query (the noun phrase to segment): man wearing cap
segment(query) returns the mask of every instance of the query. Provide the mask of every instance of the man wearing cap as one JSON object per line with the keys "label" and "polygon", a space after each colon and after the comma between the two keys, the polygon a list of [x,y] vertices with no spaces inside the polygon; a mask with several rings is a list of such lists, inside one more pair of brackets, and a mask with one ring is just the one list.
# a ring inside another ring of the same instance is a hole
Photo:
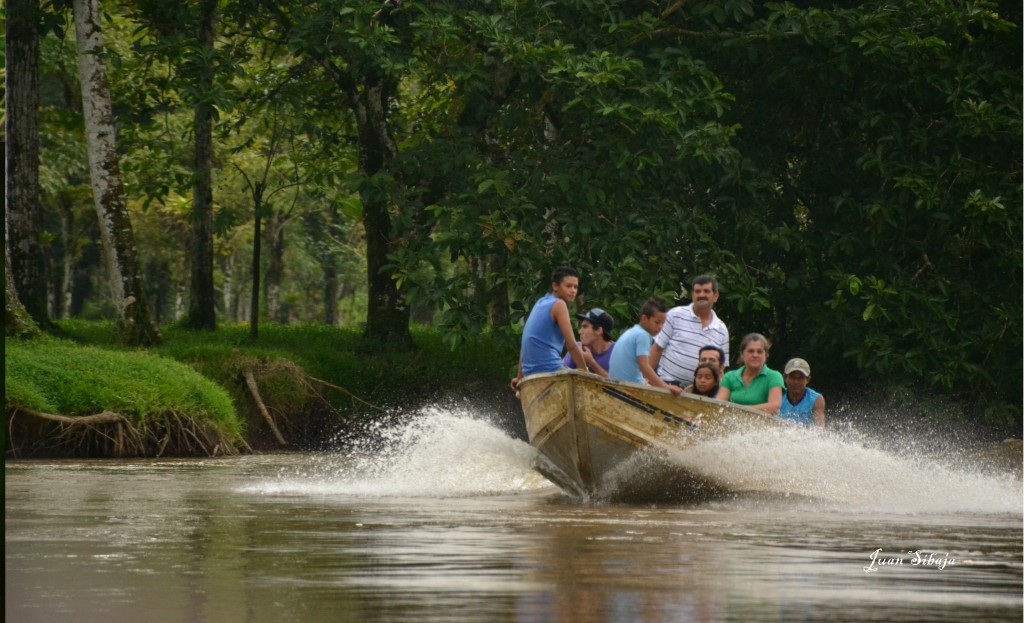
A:
{"label": "man wearing cap", "polygon": [[692,383],[695,370],[699,362],[699,352],[702,347],[710,345],[719,348],[723,355],[721,362],[723,372],[729,365],[729,330],[713,311],[713,307],[719,296],[717,281],[709,275],[700,275],[693,280],[691,294],[693,302],[689,305],[673,307],[667,314],[664,326],[656,338],[650,352],[650,363],[661,379],[670,384],[684,386]]}
{"label": "man wearing cap", "polygon": [[[607,378],[610,359],[615,343],[612,339],[612,332],[614,325],[613,318],[601,308],[593,308],[585,314],[575,314],[581,322],[579,331],[580,339],[579,344],[582,350],[589,371],[603,377]],[[567,354],[562,361],[563,365],[573,369],[577,367],[571,356]]]}
{"label": "man wearing cap", "polygon": [[793,358],[786,363],[784,370],[784,379],[785,387],[779,413],[779,417],[797,422],[806,426],[824,427],[825,417],[825,399],[820,393],[808,387],[811,372],[809,364],[802,358]]}

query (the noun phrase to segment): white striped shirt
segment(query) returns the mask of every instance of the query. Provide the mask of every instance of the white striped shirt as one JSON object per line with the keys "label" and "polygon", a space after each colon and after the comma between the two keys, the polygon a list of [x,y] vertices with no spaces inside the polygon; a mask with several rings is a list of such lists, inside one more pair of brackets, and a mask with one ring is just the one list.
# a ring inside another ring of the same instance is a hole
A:
{"label": "white striped shirt", "polygon": [[729,367],[729,333],[725,324],[711,311],[712,318],[708,326],[704,327],[701,319],[694,314],[691,305],[675,307],[668,311],[663,328],[655,338],[655,342],[662,350],[657,373],[665,382],[677,382],[684,386],[693,383],[695,370],[699,362],[699,352],[702,347],[710,345],[720,348],[724,353],[723,367]]}

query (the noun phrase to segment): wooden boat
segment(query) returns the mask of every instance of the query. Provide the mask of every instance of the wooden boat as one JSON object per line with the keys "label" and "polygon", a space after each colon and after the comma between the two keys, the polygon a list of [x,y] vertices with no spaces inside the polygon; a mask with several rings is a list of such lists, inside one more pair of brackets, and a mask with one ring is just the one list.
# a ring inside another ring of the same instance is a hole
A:
{"label": "wooden boat", "polygon": [[[563,370],[558,372],[532,375],[523,379],[518,386],[530,444],[538,450],[541,457],[536,469],[570,495],[587,498],[601,495],[610,487],[616,471],[640,452],[655,458],[674,451],[684,450],[707,439],[725,436],[733,432],[788,425],[783,420],[747,407],[690,394],[675,397],[667,390],[639,384],[609,380],[577,370]],[[673,479],[698,487],[715,485],[702,481],[701,476],[669,463],[668,467]]]}

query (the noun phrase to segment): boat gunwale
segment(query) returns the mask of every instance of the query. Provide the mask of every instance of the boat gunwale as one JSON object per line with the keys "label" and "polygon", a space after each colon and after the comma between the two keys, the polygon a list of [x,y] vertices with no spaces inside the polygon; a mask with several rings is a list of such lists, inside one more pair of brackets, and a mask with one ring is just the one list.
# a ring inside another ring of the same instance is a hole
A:
{"label": "boat gunwale", "polygon": [[647,392],[666,395],[683,400],[694,400],[700,402],[704,402],[768,419],[786,421],[774,415],[740,404],[699,395],[684,393],[679,396],[671,396],[672,392],[670,390],[639,383],[606,378],[595,374],[574,369],[563,369],[554,372],[538,373],[527,376],[520,380],[518,387],[547,379],[558,379],[562,377],[575,377],[590,382],[616,385]]}

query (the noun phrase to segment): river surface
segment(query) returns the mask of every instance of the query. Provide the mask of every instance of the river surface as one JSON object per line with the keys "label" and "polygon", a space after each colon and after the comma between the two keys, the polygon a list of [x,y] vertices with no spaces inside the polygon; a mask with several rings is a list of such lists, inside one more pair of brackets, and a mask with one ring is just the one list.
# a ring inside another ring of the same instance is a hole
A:
{"label": "river surface", "polygon": [[685,502],[625,503],[570,500],[532,470],[533,449],[478,414],[437,407],[369,435],[364,446],[331,453],[294,453],[193,460],[73,461],[7,461],[5,479],[5,620],[9,622],[300,622],[395,621],[481,622],[870,621],[1022,621],[1022,484],[1017,477],[965,467],[950,459],[884,450],[838,434],[731,440],[680,460],[705,465],[720,480],[742,480],[749,472],[769,473],[792,493],[746,493]]}

